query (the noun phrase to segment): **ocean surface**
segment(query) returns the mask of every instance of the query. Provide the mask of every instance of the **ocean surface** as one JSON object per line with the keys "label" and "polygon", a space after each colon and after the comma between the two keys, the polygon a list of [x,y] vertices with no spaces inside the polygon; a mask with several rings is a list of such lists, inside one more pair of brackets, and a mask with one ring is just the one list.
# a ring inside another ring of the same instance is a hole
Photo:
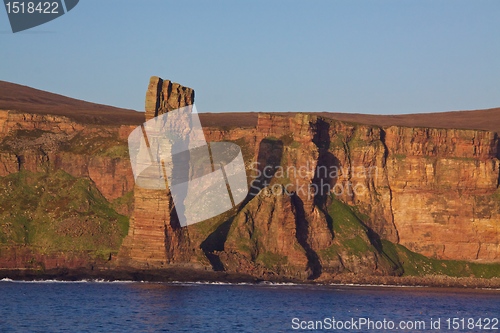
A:
{"label": "ocean surface", "polygon": [[16,282],[8,280],[0,280],[0,332],[285,332],[308,331],[371,332],[498,332],[500,328],[500,290],[473,290],[422,288],[353,286],[325,286],[260,284],[256,285],[232,284],[172,283],[118,282],[59,282],[55,281],[35,282]]}

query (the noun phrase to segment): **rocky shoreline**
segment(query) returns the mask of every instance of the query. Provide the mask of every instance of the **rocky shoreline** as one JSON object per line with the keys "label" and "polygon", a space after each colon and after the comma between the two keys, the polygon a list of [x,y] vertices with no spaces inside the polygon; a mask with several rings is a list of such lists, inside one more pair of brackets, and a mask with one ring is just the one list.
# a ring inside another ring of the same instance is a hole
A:
{"label": "rocky shoreline", "polygon": [[401,287],[421,287],[444,288],[477,289],[487,289],[500,291],[500,278],[489,279],[466,277],[453,277],[438,275],[420,276],[406,276],[402,277],[392,276],[373,276],[350,274],[341,274],[316,280],[301,280],[279,277],[264,279],[244,274],[211,271],[177,267],[175,268],[143,270],[125,269],[109,269],[101,270],[81,268],[77,269],[53,269],[44,271],[25,269],[0,269],[0,280],[7,279],[18,281],[42,281],[46,280],[69,281],[126,281],[167,283],[172,282],[185,282],[228,283],[232,284],[245,283],[249,284],[272,283],[288,283],[308,285],[370,286]]}

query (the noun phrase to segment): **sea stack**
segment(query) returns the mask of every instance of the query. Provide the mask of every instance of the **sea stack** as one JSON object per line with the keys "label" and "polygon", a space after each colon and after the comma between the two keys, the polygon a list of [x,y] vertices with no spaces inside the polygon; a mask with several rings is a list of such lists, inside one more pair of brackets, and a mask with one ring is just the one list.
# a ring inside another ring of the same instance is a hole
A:
{"label": "sea stack", "polygon": [[[118,265],[140,268],[161,268],[168,264],[189,261],[189,240],[187,228],[181,228],[175,211],[173,202],[169,189],[161,190],[144,189],[136,185],[134,189],[134,210],[130,219],[130,225],[128,234],[125,238],[118,254]],[[194,89],[154,76],[150,78],[145,100],[145,120],[147,121],[168,112],[194,103]]]}

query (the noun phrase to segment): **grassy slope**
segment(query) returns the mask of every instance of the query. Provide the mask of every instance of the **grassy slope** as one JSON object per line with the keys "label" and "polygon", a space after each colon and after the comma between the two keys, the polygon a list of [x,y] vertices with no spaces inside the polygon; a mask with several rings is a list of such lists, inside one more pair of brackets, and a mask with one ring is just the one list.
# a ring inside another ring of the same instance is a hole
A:
{"label": "grassy slope", "polygon": [[96,255],[101,255],[105,256],[117,251],[128,229],[128,218],[117,213],[109,202],[101,195],[92,182],[86,179],[77,179],[61,170],[51,173],[34,173],[22,171],[5,177],[0,178],[0,245],[25,245],[33,248],[42,253],[47,253],[59,251],[69,251],[74,252],[89,251]]}
{"label": "grassy slope", "polygon": [[[367,230],[363,222],[366,217],[356,212],[356,208],[347,205],[334,199],[329,207],[329,212],[334,222],[334,231],[338,237],[342,238],[342,247],[351,253],[360,255],[367,251],[377,251],[382,259],[397,267],[397,271],[405,276],[445,275],[453,277],[467,277],[490,278],[500,276],[500,264],[491,264],[473,263],[464,261],[446,260],[442,260],[426,257],[422,255],[411,251],[402,245],[396,244],[386,240],[382,240],[374,246],[359,235],[367,234]],[[326,250],[324,254],[338,250],[338,245],[334,245]],[[374,244],[378,241],[372,241]]]}

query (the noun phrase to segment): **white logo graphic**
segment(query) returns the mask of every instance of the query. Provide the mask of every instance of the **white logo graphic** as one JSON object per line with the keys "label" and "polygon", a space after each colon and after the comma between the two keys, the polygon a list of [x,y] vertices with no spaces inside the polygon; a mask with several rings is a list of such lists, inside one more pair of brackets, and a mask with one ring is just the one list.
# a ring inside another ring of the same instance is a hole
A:
{"label": "white logo graphic", "polygon": [[22,0],[16,1],[4,0],[4,3],[12,30],[14,33],[32,28],[48,22],[57,18],[67,13],[71,10],[78,4],[79,0]]}
{"label": "white logo graphic", "polygon": [[230,209],[244,200],[248,192],[247,179],[243,157],[239,146],[229,142],[221,142],[207,143],[194,104],[164,114],[148,121],[135,129],[128,138],[130,157],[136,185],[142,188],[154,190],[170,190],[181,227],[200,222],[220,214]]}

